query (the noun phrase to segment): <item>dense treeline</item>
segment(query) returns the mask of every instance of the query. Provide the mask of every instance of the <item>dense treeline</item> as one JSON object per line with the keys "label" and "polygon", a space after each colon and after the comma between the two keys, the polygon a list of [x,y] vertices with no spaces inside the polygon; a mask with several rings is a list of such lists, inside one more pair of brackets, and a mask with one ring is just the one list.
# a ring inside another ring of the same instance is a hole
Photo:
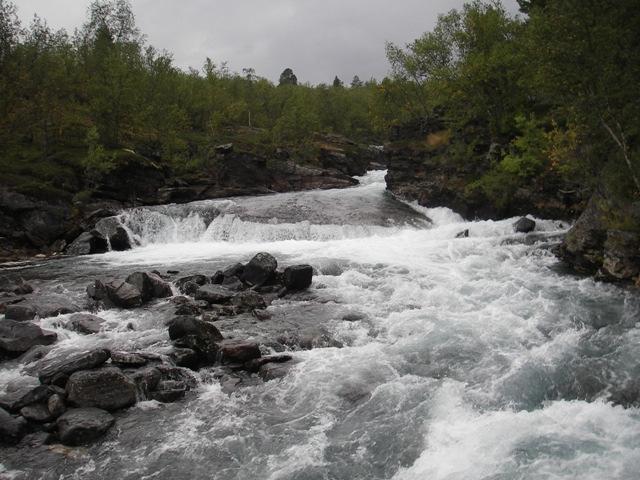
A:
{"label": "dense treeline", "polygon": [[440,17],[435,29],[403,48],[388,44],[387,51],[394,73],[394,82],[386,81],[404,101],[394,103],[402,106],[398,118],[440,120],[449,143],[443,161],[478,169],[478,180],[468,188],[479,189],[495,202],[509,202],[517,189],[533,182],[552,183],[587,191],[603,180],[624,198],[636,198],[640,190],[640,148],[640,11],[636,0],[520,0],[520,7],[525,14],[515,18],[507,14],[499,2],[474,2]]}
{"label": "dense treeline", "polygon": [[23,27],[17,18],[15,5],[6,0],[0,0],[0,140],[2,146],[1,165],[5,181],[39,192],[44,183],[63,188],[67,176],[64,167],[85,169],[88,179],[109,170],[125,150],[132,150],[178,171],[195,170],[207,162],[214,146],[228,140],[241,140],[267,150],[272,145],[302,144],[316,132],[338,133],[357,140],[370,141],[380,136],[382,127],[373,125],[375,81],[362,82],[356,76],[347,88],[339,79],[332,85],[311,86],[299,83],[292,69],[285,69],[278,85],[258,76],[250,67],[239,73],[230,72],[225,63],[217,64],[207,58],[202,69],[183,71],[174,65],[170,54],[149,46],[136,26],[129,2],[125,0],[96,0],[90,6],[86,23],[72,35],[64,31],[53,31],[37,16],[29,26]]}
{"label": "dense treeline", "polygon": [[441,161],[479,172],[472,186],[498,202],[508,202],[514,191],[530,182],[553,182],[586,191],[603,178],[626,197],[636,196],[640,188],[638,136],[640,132],[640,14],[636,0],[520,0],[522,15],[510,16],[498,2],[475,1],[441,16],[435,28],[407,46],[386,45],[392,74],[380,82],[354,79],[347,87],[337,76],[331,85],[301,85],[292,69],[284,70],[277,85],[259,76],[250,67],[237,74],[207,58],[202,69],[185,71],[174,66],[171,55],[146,44],[126,0],[96,0],[90,6],[86,23],[72,35],[53,31],[38,17],[27,28],[18,23],[15,6],[7,0],[0,0],[0,164],[5,182],[20,185],[22,189],[65,188],[65,170],[83,171],[88,180],[110,169],[123,151],[133,151],[180,172],[194,170],[207,163],[214,145],[230,140],[238,141],[238,132],[248,132],[247,141],[266,151],[276,145],[303,145],[317,132],[334,132],[362,141],[384,141],[397,134],[397,125],[438,125],[437,142],[448,144]]}

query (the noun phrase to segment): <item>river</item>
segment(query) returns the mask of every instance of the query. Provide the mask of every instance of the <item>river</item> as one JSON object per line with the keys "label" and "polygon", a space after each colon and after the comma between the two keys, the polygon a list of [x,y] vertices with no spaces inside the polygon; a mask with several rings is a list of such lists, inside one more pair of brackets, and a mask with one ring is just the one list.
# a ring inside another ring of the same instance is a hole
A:
{"label": "river", "polygon": [[[537,220],[536,235],[513,234],[514,220],[467,222],[448,209],[424,209],[397,201],[385,189],[383,170],[362,176],[360,185],[349,189],[280,194],[138,209],[123,213],[122,220],[140,245],[129,251],[3,267],[1,275],[24,278],[38,287],[82,301],[86,285],[96,277],[122,277],[130,271],[155,269],[207,274],[263,251],[273,254],[281,266],[307,262],[317,270],[310,290],[270,305],[274,324],[301,321],[330,339],[326,347],[293,351],[296,364],[283,379],[250,382],[229,392],[209,370],[199,371],[199,387],[180,402],[167,405],[148,400],[117,414],[117,424],[103,440],[85,448],[68,448],[57,445],[0,449],[0,478],[25,479],[325,479],[463,480],[570,479],[637,479],[640,468],[640,411],[611,402],[623,392],[639,392],[640,355],[639,300],[634,292],[565,272],[550,250],[569,226],[553,220]],[[161,352],[170,344],[164,323],[171,315],[167,299],[139,309],[102,311],[108,327],[98,335],[82,336],[61,328],[61,317],[40,320],[42,325],[60,335],[53,353],[92,346]],[[20,364],[0,363],[0,392],[27,375]],[[226,335],[258,328],[230,323],[220,329]],[[457,233],[469,229],[469,238],[456,238]]]}

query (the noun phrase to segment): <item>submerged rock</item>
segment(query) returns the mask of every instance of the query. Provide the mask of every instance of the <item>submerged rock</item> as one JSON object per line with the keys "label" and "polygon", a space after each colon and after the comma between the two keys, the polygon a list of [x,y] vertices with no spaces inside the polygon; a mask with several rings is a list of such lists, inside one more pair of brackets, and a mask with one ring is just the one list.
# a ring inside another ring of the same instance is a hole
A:
{"label": "submerged rock", "polygon": [[66,445],[76,446],[88,443],[98,438],[108,431],[113,425],[115,421],[114,417],[107,412],[97,408],[78,408],[69,410],[57,419],[58,435],[61,442]]}
{"label": "submerged rock", "polygon": [[71,404],[81,407],[95,407],[110,411],[132,406],[136,401],[136,384],[126,376],[120,369],[113,367],[104,367],[99,369],[78,371],[71,375],[66,386],[68,400]]}
{"label": "submerged rock", "polygon": [[243,363],[261,357],[261,354],[259,346],[256,342],[248,340],[231,339],[219,341],[220,355],[222,363]]}
{"label": "submerged rock", "polygon": [[253,291],[246,291],[235,294],[232,299],[232,304],[242,311],[251,311],[255,309],[262,309],[266,308],[266,303],[264,297],[258,293]]}
{"label": "submerged rock", "polygon": [[234,292],[220,285],[206,285],[199,287],[195,294],[195,300],[203,300],[212,304],[220,304],[227,303],[234,297]]}
{"label": "submerged rock", "polygon": [[136,287],[140,293],[142,302],[147,302],[152,299],[157,298],[165,298],[173,295],[170,285],[156,274],[149,272],[135,272],[126,278],[125,282]]}
{"label": "submerged rock", "polygon": [[83,255],[103,253],[108,251],[109,247],[107,239],[97,230],[92,230],[81,234],[66,248],[66,253],[72,255]]}
{"label": "submerged rock", "polygon": [[124,367],[138,367],[146,365],[149,361],[141,355],[135,353],[129,352],[125,352],[111,351],[111,363]]}
{"label": "submerged rock", "polygon": [[35,308],[30,305],[22,304],[15,304],[6,306],[5,311],[5,318],[9,320],[13,320],[20,321],[30,320],[34,319],[37,315]]}

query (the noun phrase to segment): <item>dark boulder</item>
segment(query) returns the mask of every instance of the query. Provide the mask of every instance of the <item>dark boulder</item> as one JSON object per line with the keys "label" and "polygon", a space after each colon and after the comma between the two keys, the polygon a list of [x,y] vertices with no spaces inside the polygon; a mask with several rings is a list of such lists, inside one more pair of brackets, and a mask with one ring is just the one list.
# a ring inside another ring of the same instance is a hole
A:
{"label": "dark boulder", "polygon": [[199,287],[195,294],[195,300],[203,300],[211,304],[222,304],[227,303],[234,297],[234,292],[220,285],[206,285]]}
{"label": "dark boulder", "polygon": [[282,354],[278,355],[271,355],[265,356],[258,358],[253,359],[245,363],[245,369],[249,371],[254,373],[259,371],[261,367],[269,363],[282,363],[290,361],[293,357],[287,354]]}
{"label": "dark boulder", "polygon": [[241,364],[260,357],[261,355],[259,345],[255,342],[247,340],[233,339],[219,341],[220,355],[221,361],[224,363],[239,363]]}
{"label": "dark boulder", "polygon": [[115,281],[107,284],[107,290],[109,299],[117,306],[123,308],[131,308],[139,306],[142,304],[142,295],[139,289],[135,286],[129,283],[121,281]]}
{"label": "dark boulder", "polygon": [[55,342],[57,338],[56,333],[40,329],[39,327],[30,322],[19,322],[5,319],[0,322],[0,356],[16,357],[25,352],[36,345],[49,345]]}
{"label": "dark boulder", "polygon": [[101,233],[96,230],[81,233],[66,249],[66,253],[72,255],[82,255],[103,253],[107,252],[109,248],[108,241]]}
{"label": "dark boulder", "polygon": [[175,315],[187,315],[196,316],[201,314],[201,308],[194,301],[189,303],[184,303],[178,306],[175,312]]}
{"label": "dark boulder", "polygon": [[536,222],[526,217],[522,217],[513,224],[514,231],[518,233],[528,233],[533,231],[536,226]]}
{"label": "dark boulder", "polygon": [[294,361],[284,361],[286,362],[276,363],[273,362],[262,365],[259,369],[258,374],[264,381],[268,381],[284,377],[294,365]]}
{"label": "dark boulder", "polygon": [[238,311],[245,311],[249,312],[255,309],[262,309],[266,308],[266,303],[264,297],[258,293],[254,291],[243,291],[245,292],[240,292],[234,295],[232,299],[232,304],[237,307]]}
{"label": "dark boulder", "polygon": [[131,240],[127,231],[120,222],[119,218],[115,216],[101,218],[95,225],[95,229],[101,233],[104,237],[108,239],[111,250],[118,251],[123,251],[131,249],[133,245]]}
{"label": "dark boulder", "polygon": [[169,355],[177,366],[192,369],[197,369],[199,364],[199,360],[198,356],[194,350],[186,348],[174,348],[170,355]]}
{"label": "dark boulder", "polygon": [[184,397],[188,387],[184,382],[176,380],[164,380],[159,383],[156,390],[149,394],[150,399],[165,403],[172,403]]}
{"label": "dark boulder", "polygon": [[70,316],[68,321],[65,325],[65,328],[83,334],[94,334],[99,332],[104,324],[105,320],[95,315],[83,313],[77,313]]}
{"label": "dark boulder", "polygon": [[76,446],[88,443],[98,438],[108,431],[113,425],[115,421],[114,417],[106,411],[96,408],[80,408],[69,410],[57,419],[58,434],[61,442],[66,445],[72,446]]}
{"label": "dark boulder", "polygon": [[224,279],[238,278],[239,279],[242,275],[246,266],[241,263],[237,263],[230,266],[221,272]]}
{"label": "dark boulder", "polygon": [[51,421],[55,418],[50,412],[47,404],[42,403],[38,403],[23,407],[20,411],[20,413],[23,417],[29,421],[36,423],[46,423]]}
{"label": "dark boulder", "polygon": [[455,238],[468,238],[469,236],[469,229],[466,229],[456,234]]}
{"label": "dark boulder", "polygon": [[285,287],[289,290],[302,290],[307,288],[312,284],[313,268],[309,265],[296,265],[285,268],[283,275],[283,282]]}
{"label": "dark boulder", "polygon": [[48,355],[52,348],[52,346],[48,345],[36,345],[19,357],[18,356],[18,361],[23,364],[29,364],[41,360]]}
{"label": "dark boulder", "polygon": [[190,349],[197,353],[200,362],[204,364],[210,364],[215,362],[219,351],[218,342],[224,339],[220,332],[213,324],[199,320],[193,317],[182,316],[176,318],[170,323],[169,330],[169,336],[177,347]]}
{"label": "dark boulder", "polygon": [[46,318],[73,313],[80,311],[82,308],[61,295],[57,295],[48,298],[32,300],[32,303],[38,315],[41,319]]}
{"label": "dark boulder", "polygon": [[37,312],[33,306],[25,304],[15,304],[11,305],[8,305],[5,310],[5,318],[9,320],[23,321],[28,320],[32,320],[37,316]]}
{"label": "dark boulder", "polygon": [[225,276],[223,272],[221,271],[217,271],[211,278],[211,283],[214,284],[221,284],[225,281]]}
{"label": "dark boulder", "polygon": [[99,369],[78,371],[71,375],[66,386],[67,398],[70,403],[79,407],[95,407],[110,411],[132,406],[136,401],[136,384],[119,369],[114,367],[104,367]]}
{"label": "dark boulder", "polygon": [[165,298],[173,295],[170,285],[156,274],[149,272],[135,272],[126,278],[125,282],[136,287],[140,292],[143,303],[155,298]]}
{"label": "dark boulder", "polygon": [[52,417],[56,418],[63,414],[66,410],[66,404],[63,395],[58,394],[54,394],[47,400],[47,407]]}
{"label": "dark boulder", "polygon": [[188,295],[193,295],[199,286],[209,283],[209,279],[205,275],[198,274],[194,275],[191,275],[179,278],[174,283],[176,287],[182,293]]}
{"label": "dark boulder", "polygon": [[127,372],[127,376],[134,382],[142,398],[148,398],[151,391],[155,390],[162,377],[160,370],[158,368],[149,366],[129,372]]}
{"label": "dark boulder", "polygon": [[18,443],[23,438],[27,431],[27,423],[22,417],[16,418],[14,417],[4,410],[5,409],[0,408],[0,443],[14,445]]}
{"label": "dark boulder", "polygon": [[63,359],[59,357],[44,360],[43,364],[39,365],[38,376],[40,380],[43,384],[51,383],[52,379],[58,374],[63,374],[70,375],[75,372],[81,370],[85,370],[98,367],[105,363],[110,357],[110,350],[102,349],[95,349],[95,350],[72,353],[71,355],[65,355]]}
{"label": "dark boulder", "polygon": [[270,253],[262,252],[257,254],[248,262],[243,271],[241,276],[241,280],[252,285],[259,286],[269,282],[274,279],[277,266],[277,261]]}

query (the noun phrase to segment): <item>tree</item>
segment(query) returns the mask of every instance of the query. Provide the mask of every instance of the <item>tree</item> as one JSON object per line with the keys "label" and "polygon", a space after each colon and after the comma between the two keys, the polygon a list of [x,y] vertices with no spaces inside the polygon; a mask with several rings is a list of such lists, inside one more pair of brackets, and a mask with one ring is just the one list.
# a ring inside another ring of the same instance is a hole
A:
{"label": "tree", "polygon": [[358,75],[355,75],[352,80],[351,83],[351,87],[354,88],[359,88],[363,86],[364,84],[360,79]]}
{"label": "tree", "polygon": [[298,84],[298,81],[296,76],[291,68],[286,68],[281,74],[279,78],[279,85],[294,85],[294,86]]}
{"label": "tree", "polygon": [[342,80],[340,80],[338,76],[335,76],[333,82],[333,87],[336,88],[341,88],[343,87],[343,83]]}

